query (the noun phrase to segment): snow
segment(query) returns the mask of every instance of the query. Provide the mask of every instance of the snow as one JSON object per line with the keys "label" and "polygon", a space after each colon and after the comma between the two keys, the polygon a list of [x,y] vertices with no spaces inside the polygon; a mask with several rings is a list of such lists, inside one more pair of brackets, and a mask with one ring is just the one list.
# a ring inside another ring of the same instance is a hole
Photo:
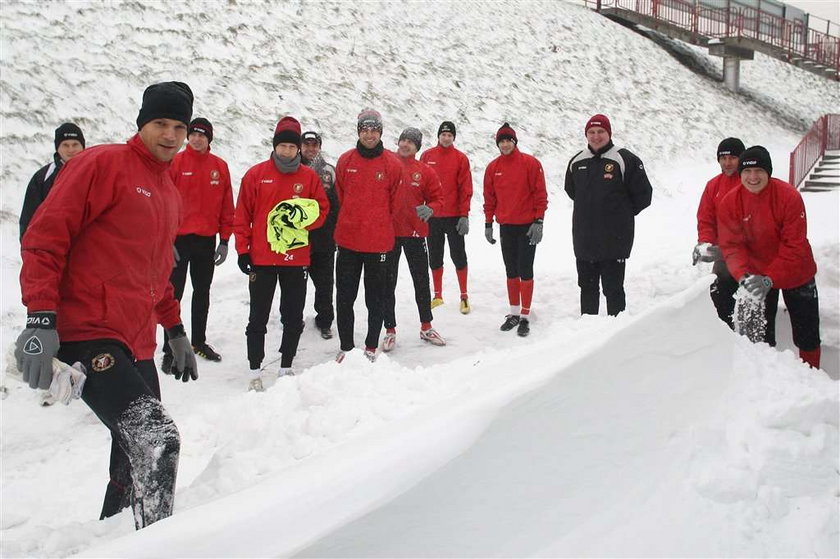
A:
{"label": "snow", "polygon": [[[244,337],[248,285],[232,261],[216,270],[207,339],[225,357],[221,363],[199,362],[201,378],[193,386],[162,377],[163,401],[182,437],[175,515],[135,534],[130,512],[96,521],[107,477],[109,434],[82,402],[41,409],[38,394],[6,373],[7,398],[0,402],[2,470],[0,474],[0,553],[4,556],[666,556],[838,556],[838,393],[836,380],[802,365],[792,350],[787,315],[779,309],[777,350],[736,337],[717,320],[707,294],[709,265],[691,267],[696,208],[704,183],[718,172],[713,154],[719,139],[732,134],[770,149],[778,178],[786,178],[788,154],[815,118],[840,106],[838,85],[759,54],[740,69],[744,96],[689,71],[651,42],[573,3],[306,3],[163,3],[155,2],[67,3],[5,2],[0,7],[0,134],[2,321],[0,348],[11,348],[26,314],[19,303],[17,217],[28,178],[52,153],[52,129],[67,119],[80,123],[90,144],[123,141],[131,134],[143,87],[155,81],[180,78],[196,92],[196,113],[215,123],[214,152],[227,160],[236,183],[248,167],[268,157],[273,124],[287,112],[323,133],[325,157],[332,162],[355,142],[355,115],[367,105],[383,112],[387,148],[407,125],[420,127],[429,146],[441,119],[456,121],[458,146],[471,158],[476,189],[467,244],[472,314],[459,314],[454,269],[445,264],[444,305],[435,310],[435,326],[449,343],[444,349],[425,346],[418,338],[416,310],[409,285],[401,281],[397,296],[398,348],[371,364],[355,351],[340,365],[333,362],[339,342],[321,340],[312,324],[312,289],[294,377],[272,378],[280,363],[266,359],[266,393],[249,393]],[[627,269],[628,312],[617,318],[580,316],[571,241],[571,204],[561,189],[566,161],[583,146],[582,125],[596,111],[610,115],[616,142],[642,157],[654,186],[654,204],[638,217],[636,241]],[[550,198],[543,243],[537,249],[532,335],[524,340],[497,330],[507,310],[501,254],[480,235],[482,171],[496,154],[492,134],[505,119],[518,131],[520,147],[544,162]],[[824,369],[836,379],[840,370],[840,195],[830,192],[803,193],[818,267]],[[279,345],[279,317],[273,312],[267,341],[269,353]]]}

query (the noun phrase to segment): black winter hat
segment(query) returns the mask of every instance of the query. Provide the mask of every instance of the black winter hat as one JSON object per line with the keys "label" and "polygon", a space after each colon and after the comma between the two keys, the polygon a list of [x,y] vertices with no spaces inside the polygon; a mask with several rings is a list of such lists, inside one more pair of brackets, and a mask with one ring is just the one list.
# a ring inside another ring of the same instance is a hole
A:
{"label": "black winter hat", "polygon": [[154,119],[163,118],[181,121],[187,126],[191,122],[194,96],[188,85],[182,82],[169,81],[151,85],[144,90],[142,104],[136,121],[139,130],[147,123]]}
{"label": "black winter hat", "polygon": [[213,138],[213,127],[209,120],[201,117],[197,117],[190,122],[188,130],[188,135],[197,132],[203,134],[207,137],[208,144],[212,142]]}
{"label": "black winter hat", "polygon": [[415,144],[418,151],[420,150],[422,142],[422,133],[419,129],[411,127],[407,127],[400,135],[398,141],[407,140],[412,142]]}
{"label": "black winter hat", "polygon": [[745,150],[740,156],[738,170],[740,175],[746,168],[760,168],[765,170],[772,177],[772,164],[771,157],[767,149],[760,145],[756,145]]}
{"label": "black winter hat", "polygon": [[322,144],[322,139],[319,133],[312,131],[307,131],[302,134],[301,139],[302,143],[312,142],[316,142],[320,147]]}
{"label": "black winter hat", "polygon": [[450,121],[443,121],[439,127],[437,135],[439,137],[441,133],[446,132],[451,133],[456,138],[456,127],[454,123]]}
{"label": "black winter hat", "polygon": [[80,142],[83,148],[85,147],[85,139],[81,129],[74,123],[67,122],[62,124],[57,128],[55,130],[55,136],[54,140],[55,150],[57,151],[60,144],[66,140],[76,140]]}
{"label": "black winter hat", "polygon": [[717,149],[717,160],[722,156],[727,155],[738,157],[744,152],[745,148],[744,144],[739,138],[729,137],[721,141]]}

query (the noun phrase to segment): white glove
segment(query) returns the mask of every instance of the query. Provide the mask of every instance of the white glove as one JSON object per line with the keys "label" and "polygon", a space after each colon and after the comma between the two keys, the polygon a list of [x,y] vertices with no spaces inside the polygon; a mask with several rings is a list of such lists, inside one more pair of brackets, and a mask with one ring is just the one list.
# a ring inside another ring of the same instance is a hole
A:
{"label": "white glove", "polygon": [[53,378],[49,388],[49,394],[55,400],[67,405],[74,399],[80,399],[81,397],[86,377],[84,366],[78,361],[71,366],[53,357],[52,362]]}

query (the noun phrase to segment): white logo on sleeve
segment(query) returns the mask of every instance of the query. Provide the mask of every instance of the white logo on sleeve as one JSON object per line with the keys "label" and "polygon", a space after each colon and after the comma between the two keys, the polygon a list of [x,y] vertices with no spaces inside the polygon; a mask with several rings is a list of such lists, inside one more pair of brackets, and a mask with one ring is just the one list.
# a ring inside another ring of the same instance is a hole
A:
{"label": "white logo on sleeve", "polygon": [[152,193],[148,190],[140,186],[136,186],[136,192],[145,196],[149,198],[152,196]]}

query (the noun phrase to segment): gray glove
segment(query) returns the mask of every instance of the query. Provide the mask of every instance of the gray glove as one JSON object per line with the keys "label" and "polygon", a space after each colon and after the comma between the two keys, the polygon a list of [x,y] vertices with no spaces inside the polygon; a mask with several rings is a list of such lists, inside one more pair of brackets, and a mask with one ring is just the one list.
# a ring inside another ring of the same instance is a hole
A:
{"label": "gray glove", "polygon": [[495,244],[497,242],[496,241],[493,237],[493,227],[492,222],[485,224],[485,237],[487,241],[491,244]]}
{"label": "gray glove", "polygon": [[463,236],[467,235],[469,231],[469,222],[468,217],[459,217],[456,226],[456,232]]}
{"label": "gray glove", "polygon": [[425,205],[420,205],[416,206],[416,211],[417,215],[423,222],[427,222],[432,216],[434,212],[430,207],[424,204]]}
{"label": "gray glove", "polygon": [[695,265],[699,262],[714,262],[721,259],[722,256],[719,247],[716,246],[709,243],[699,243],[694,247],[692,255],[692,264]]}
{"label": "gray glove", "polygon": [[762,300],[765,298],[772,287],[773,283],[770,277],[763,275],[752,275],[748,274],[743,277],[739,283],[754,297]]}
{"label": "gray glove", "polygon": [[228,253],[228,245],[227,241],[220,241],[215,253],[214,258],[215,266],[219,266],[226,260]]}
{"label": "gray glove", "polygon": [[191,378],[196,381],[198,377],[197,365],[194,351],[186,334],[183,325],[180,324],[167,330],[169,338],[169,344],[174,358],[171,371],[175,378],[187,383]]}
{"label": "gray glove", "polygon": [[536,245],[540,243],[543,235],[543,224],[542,220],[537,220],[532,223],[528,230],[526,234],[528,236],[531,245]]}
{"label": "gray glove", "polygon": [[29,314],[27,318],[27,326],[17,339],[14,353],[18,370],[22,373],[23,379],[32,388],[48,389],[52,381],[53,372],[52,367],[52,360],[58,352],[60,343],[55,327],[56,313],[43,311]]}

